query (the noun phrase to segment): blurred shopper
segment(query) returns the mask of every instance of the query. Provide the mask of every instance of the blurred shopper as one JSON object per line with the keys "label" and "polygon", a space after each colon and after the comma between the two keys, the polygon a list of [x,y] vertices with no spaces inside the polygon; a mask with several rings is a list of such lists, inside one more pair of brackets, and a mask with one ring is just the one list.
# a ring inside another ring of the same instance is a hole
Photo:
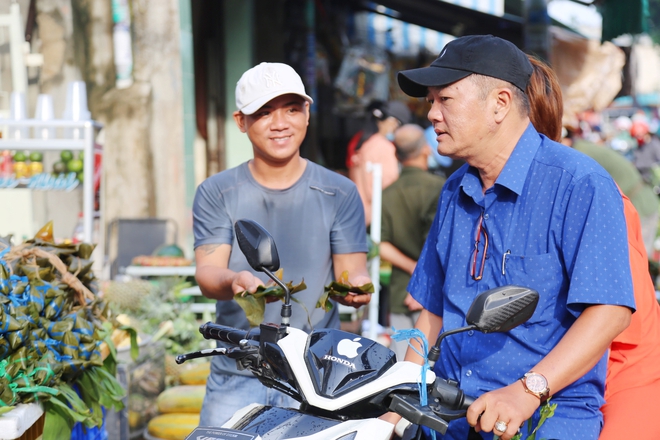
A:
{"label": "blurred shopper", "polygon": [[[396,156],[402,166],[401,174],[398,179],[383,191],[382,221],[380,255],[382,259],[392,264],[392,273],[389,287],[390,325],[398,330],[413,328],[422,307],[407,291],[407,286],[435,215],[439,196],[445,179],[428,172],[428,159],[432,153],[425,137],[424,131],[419,125],[407,124],[398,128],[394,133],[394,144],[396,148]],[[396,353],[398,361],[404,359],[408,343],[404,341],[392,341],[390,348]]]}
{"label": "blurred shopper", "polygon": [[399,168],[395,153],[395,148],[392,142],[394,130],[403,124],[410,122],[412,115],[406,104],[398,101],[389,101],[381,106],[372,108],[360,137],[355,146],[355,152],[350,157],[350,164],[348,172],[348,176],[356,185],[364,206],[365,216],[365,223],[368,227],[371,223],[371,218],[373,186],[373,173],[368,168],[368,163],[379,163],[382,167],[382,188],[384,189],[397,179],[399,175]]}
{"label": "blurred shopper", "polygon": [[622,193],[628,197],[634,206],[640,218],[642,238],[646,253],[649,259],[652,258],[658,226],[659,217],[660,201],[652,187],[642,176],[636,167],[627,159],[619,153],[605,145],[598,144],[583,139],[576,133],[568,130],[569,135],[564,139],[564,143],[589,156],[598,162],[614,179]]}
{"label": "blurred shopper", "polygon": [[[285,279],[296,282],[305,279],[307,289],[297,293],[290,321],[292,326],[308,331],[312,328],[339,328],[338,306],[327,313],[315,307],[324,292],[324,287],[346,271],[353,286],[370,282],[366,265],[367,244],[361,203],[354,184],[347,178],[300,157],[300,146],[306,134],[310,116],[309,107],[312,100],[306,93],[301,78],[289,65],[278,63],[262,63],[245,72],[237,83],[235,121],[239,130],[247,135],[252,145],[254,159],[209,177],[197,188],[193,208],[193,228],[195,237],[196,279],[204,296],[217,300],[216,309],[216,323],[245,330],[250,328],[246,315],[233,298],[235,294],[243,292],[253,293],[267,278],[262,274],[254,271],[238,248],[233,226],[236,219],[247,218],[257,221],[267,229],[276,239]],[[251,403],[282,406],[298,406],[295,401],[281,392],[265,387],[247,370],[238,370],[234,359],[216,355],[212,360],[200,421],[200,426],[220,426],[239,409]],[[358,307],[369,302],[370,294],[332,298],[343,304]],[[281,309],[278,303],[266,304],[264,322],[279,322]]]}
{"label": "blurred shopper", "polygon": [[[601,409],[604,416],[604,425],[599,440],[616,440],[624,438],[653,440],[660,439],[660,426],[655,419],[657,412],[653,403],[660,392],[660,307],[656,299],[654,285],[648,270],[648,262],[642,240],[640,222],[635,208],[628,197],[622,195],[628,236],[629,254],[636,308],[628,328],[616,337],[610,347],[605,393],[605,404]],[[554,72],[539,60],[531,58],[534,69],[527,92],[531,108],[530,119],[539,132],[555,140],[559,139],[557,135],[561,130],[562,108],[562,94]]]}
{"label": "blurred shopper", "polygon": [[631,134],[637,141],[637,147],[634,151],[633,156],[633,162],[635,166],[640,172],[643,178],[649,183],[653,185],[660,183],[658,180],[660,177],[654,174],[654,169],[660,165],[660,140],[657,135],[650,132],[648,123],[638,120],[632,122],[632,126],[630,130]]}

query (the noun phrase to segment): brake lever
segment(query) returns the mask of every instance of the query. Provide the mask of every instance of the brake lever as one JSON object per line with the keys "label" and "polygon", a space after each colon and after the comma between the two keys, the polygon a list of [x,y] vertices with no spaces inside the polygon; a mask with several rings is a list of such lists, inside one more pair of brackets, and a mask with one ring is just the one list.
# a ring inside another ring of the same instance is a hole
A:
{"label": "brake lever", "polygon": [[391,411],[395,412],[414,424],[426,426],[444,435],[448,428],[449,422],[441,417],[433,410],[428,406],[421,407],[419,400],[412,396],[406,395],[397,395],[393,395],[389,408]]}
{"label": "brake lever", "polygon": [[175,361],[177,364],[181,364],[189,360],[198,358],[211,356],[218,355],[224,355],[228,352],[226,348],[213,348],[209,349],[206,349],[181,355],[176,356]]}

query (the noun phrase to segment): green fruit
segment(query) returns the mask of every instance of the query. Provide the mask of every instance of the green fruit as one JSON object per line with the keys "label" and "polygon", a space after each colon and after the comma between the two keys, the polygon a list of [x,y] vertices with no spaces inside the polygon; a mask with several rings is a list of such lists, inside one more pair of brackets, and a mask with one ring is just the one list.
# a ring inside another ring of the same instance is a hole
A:
{"label": "green fruit", "polygon": [[66,173],[67,171],[67,167],[65,163],[60,161],[53,163],[53,173],[55,174],[59,174]]}
{"label": "green fruit", "polygon": [[70,150],[62,150],[60,153],[60,157],[62,161],[66,163],[73,159],[74,155],[73,154]]}
{"label": "green fruit", "polygon": [[80,151],[80,153],[78,155],[78,159],[83,160],[84,160],[84,151]]}
{"label": "green fruit", "polygon": [[37,151],[34,151],[30,153],[29,158],[31,162],[41,162],[43,159],[43,155],[42,153]]}
{"label": "green fruit", "polygon": [[84,180],[84,173],[81,171],[76,174],[77,179],[81,184]]}
{"label": "green fruit", "polygon": [[66,166],[69,172],[73,172],[77,173],[82,171],[83,169],[83,162],[79,159],[72,159],[66,163]]}
{"label": "green fruit", "polygon": [[16,162],[24,162],[27,160],[27,156],[25,153],[21,152],[16,152],[13,157],[13,161]]}

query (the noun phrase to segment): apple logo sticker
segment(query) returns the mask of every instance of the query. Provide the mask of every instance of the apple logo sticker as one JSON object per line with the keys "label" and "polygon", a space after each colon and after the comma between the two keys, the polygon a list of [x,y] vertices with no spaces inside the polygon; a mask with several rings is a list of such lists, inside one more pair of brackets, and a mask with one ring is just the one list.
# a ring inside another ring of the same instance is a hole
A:
{"label": "apple logo sticker", "polygon": [[338,354],[344,356],[348,358],[353,358],[357,356],[357,351],[362,345],[358,341],[362,338],[358,337],[352,340],[348,339],[344,339],[339,342],[337,346],[337,350]]}

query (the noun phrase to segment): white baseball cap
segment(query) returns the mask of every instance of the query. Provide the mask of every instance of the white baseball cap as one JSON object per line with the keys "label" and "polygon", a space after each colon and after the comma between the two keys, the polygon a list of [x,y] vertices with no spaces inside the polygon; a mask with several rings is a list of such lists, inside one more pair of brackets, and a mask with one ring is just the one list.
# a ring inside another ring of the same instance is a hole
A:
{"label": "white baseball cap", "polygon": [[313,101],[311,97],[306,94],[302,80],[296,71],[290,65],[279,63],[268,63],[264,62],[246,71],[241,77],[237,83],[235,93],[237,109],[247,115],[251,115],[272,99],[285,94],[296,94],[302,97],[311,104]]}

